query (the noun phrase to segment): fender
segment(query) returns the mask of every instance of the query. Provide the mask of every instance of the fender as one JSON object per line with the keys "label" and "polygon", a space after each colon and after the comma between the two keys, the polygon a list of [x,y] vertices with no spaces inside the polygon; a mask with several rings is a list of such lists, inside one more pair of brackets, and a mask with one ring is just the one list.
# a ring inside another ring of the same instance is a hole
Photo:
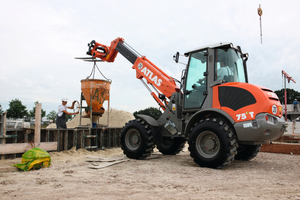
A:
{"label": "fender", "polygon": [[152,130],[153,132],[154,140],[157,142],[162,142],[163,140],[163,138],[160,130],[158,126],[158,122],[153,118],[150,116],[141,114],[137,114],[137,116],[143,119],[150,125],[151,125]]}
{"label": "fender", "polygon": [[145,120],[149,125],[153,126],[157,126],[158,128],[158,123],[155,119],[150,116],[141,114],[137,114],[137,116]]}
{"label": "fender", "polygon": [[187,136],[188,136],[190,132],[190,130],[194,125],[194,124],[198,123],[200,119],[206,118],[206,115],[211,114],[216,114],[225,118],[233,125],[235,124],[235,122],[231,116],[229,114],[222,110],[214,108],[205,108],[207,109],[202,109],[197,112],[196,113],[192,115],[187,124],[184,131],[186,137]]}

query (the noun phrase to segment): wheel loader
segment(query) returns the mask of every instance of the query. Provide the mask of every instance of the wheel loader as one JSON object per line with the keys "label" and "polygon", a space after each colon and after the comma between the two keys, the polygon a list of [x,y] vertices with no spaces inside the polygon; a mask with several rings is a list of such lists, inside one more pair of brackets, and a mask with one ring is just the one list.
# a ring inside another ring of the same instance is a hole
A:
{"label": "wheel loader", "polygon": [[[287,126],[283,117],[282,106],[276,94],[271,90],[267,88],[250,84],[248,82],[246,63],[248,59],[248,54],[242,52],[240,47],[227,42],[204,46],[184,53],[184,56],[188,57],[188,62],[182,72],[180,81],[168,75],[144,56],[141,55],[126,43],[124,39],[119,37],[111,42],[109,47],[93,40],[88,45],[87,53],[93,59],[100,59],[105,62],[114,62],[118,52],[133,64],[132,69],[136,70],[136,78],[142,82],[163,111],[162,115],[158,120],[146,115],[138,115],[137,119],[129,121],[122,129],[120,138],[122,150],[127,157],[133,159],[144,159],[151,155],[155,146],[163,155],[176,155],[182,150],[187,142],[190,155],[199,166],[213,168],[223,168],[235,160],[249,160],[255,157],[258,153],[262,144],[278,138],[283,134]],[[181,55],[177,52],[173,58],[177,64]]]}

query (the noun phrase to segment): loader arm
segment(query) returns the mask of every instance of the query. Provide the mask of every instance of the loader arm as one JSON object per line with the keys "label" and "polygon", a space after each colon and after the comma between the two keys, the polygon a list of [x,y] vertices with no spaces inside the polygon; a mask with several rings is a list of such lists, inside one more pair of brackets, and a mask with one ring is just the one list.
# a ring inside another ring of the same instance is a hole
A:
{"label": "loader arm", "polygon": [[[99,58],[103,61],[108,62],[114,62],[115,59],[118,53],[124,56],[127,60],[133,64],[132,68],[136,70],[136,78],[140,79],[144,84],[160,107],[165,111],[167,104],[166,97],[170,99],[172,93],[180,91],[180,88],[176,85],[175,80],[160,69],[144,56],[142,56],[125,43],[123,38],[117,38],[111,42],[111,46],[108,46],[98,43],[93,40],[88,44],[89,48],[87,54],[92,56],[95,58]],[[155,89],[156,93],[151,90],[148,86],[149,84]],[[146,83],[142,80],[146,78]]]}

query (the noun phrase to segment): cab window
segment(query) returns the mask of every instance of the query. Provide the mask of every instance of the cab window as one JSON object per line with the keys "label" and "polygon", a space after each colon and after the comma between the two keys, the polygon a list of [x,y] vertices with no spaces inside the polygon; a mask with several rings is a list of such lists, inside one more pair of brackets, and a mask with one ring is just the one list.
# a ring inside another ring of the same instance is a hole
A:
{"label": "cab window", "polygon": [[206,96],[204,93],[207,89],[205,88],[207,87],[206,82],[206,76],[204,76],[204,72],[208,71],[207,70],[207,56],[205,55],[207,51],[203,51],[197,52],[191,54],[190,58],[187,75],[185,86],[185,93],[184,106],[186,109],[193,108],[197,108],[201,107],[202,103],[203,103]]}
{"label": "cab window", "polygon": [[226,82],[246,82],[245,75],[244,67],[241,54],[236,50],[234,49],[222,48],[220,48],[215,50],[215,76],[215,80],[223,80]]}

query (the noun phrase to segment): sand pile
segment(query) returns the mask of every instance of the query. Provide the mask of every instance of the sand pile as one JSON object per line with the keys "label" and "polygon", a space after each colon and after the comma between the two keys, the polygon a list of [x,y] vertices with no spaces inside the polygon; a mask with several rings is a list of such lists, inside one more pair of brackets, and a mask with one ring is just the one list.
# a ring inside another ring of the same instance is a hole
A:
{"label": "sand pile", "polygon": [[[126,111],[120,110],[118,110],[110,108],[109,111],[107,109],[105,112],[99,120],[98,124],[105,126],[107,126],[108,122],[108,114],[109,116],[109,123],[108,127],[123,127],[127,121],[134,119],[134,116],[130,113]],[[79,114],[75,116],[71,121],[67,122],[67,127],[70,128],[74,128],[79,126],[80,116]],[[91,123],[89,118],[81,118],[81,125],[88,125]],[[50,125],[45,128],[56,128],[56,124],[50,124]],[[81,114],[84,115],[85,115],[85,113]]]}

